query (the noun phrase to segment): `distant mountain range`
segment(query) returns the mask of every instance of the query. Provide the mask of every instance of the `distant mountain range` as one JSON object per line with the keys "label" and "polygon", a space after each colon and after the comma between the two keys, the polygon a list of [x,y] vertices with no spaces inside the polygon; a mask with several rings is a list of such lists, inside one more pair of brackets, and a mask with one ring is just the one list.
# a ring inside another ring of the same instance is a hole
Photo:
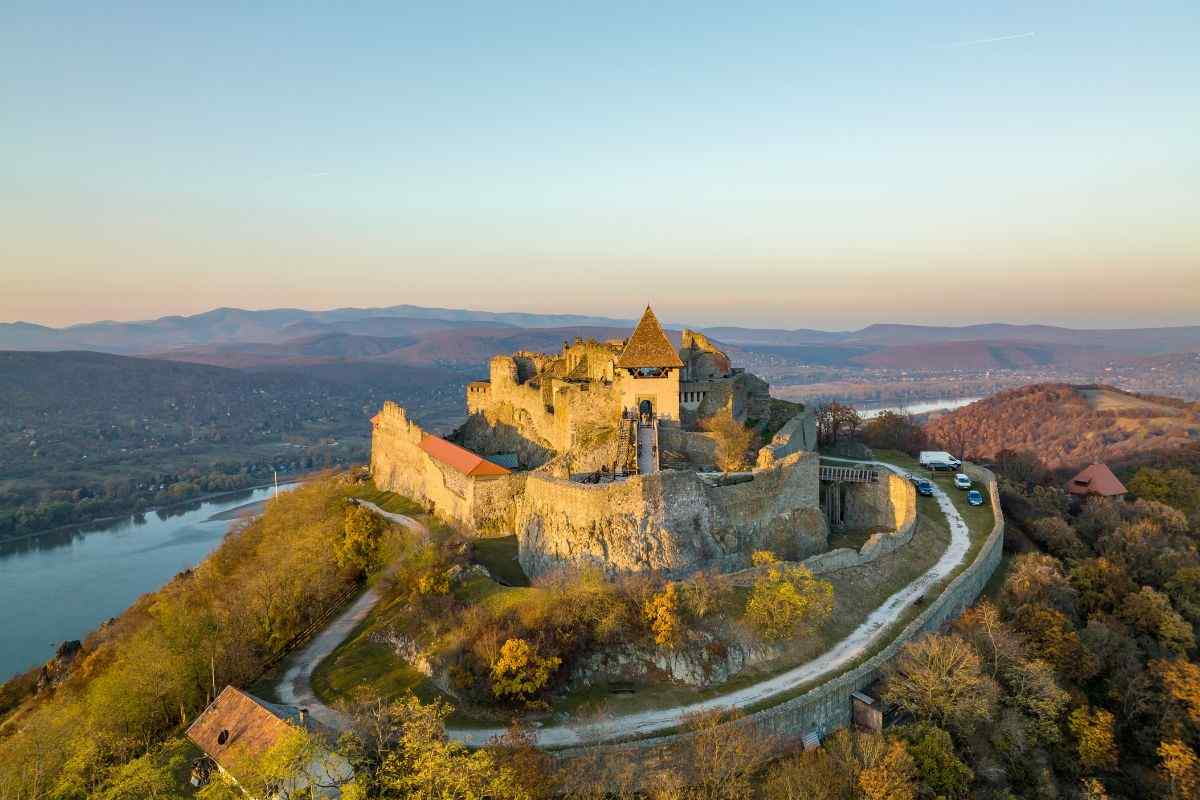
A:
{"label": "distant mountain range", "polygon": [[[27,323],[0,323],[0,350],[85,350],[252,369],[344,362],[372,362],[421,366],[481,367],[491,355],[521,349],[556,351],[563,340],[581,336],[603,339],[629,335],[633,321],[593,316],[495,312],[400,305],[381,308],[343,308],[321,311],[294,309],[249,310],[222,308],[195,315],[134,322],[105,321],[55,328]],[[789,330],[722,326],[701,328],[708,336],[732,348],[781,356],[807,363],[892,369],[1013,369],[1051,365],[1094,367],[1115,358],[1200,351],[1200,326],[1088,330],[1039,325],[988,324],[953,327],[877,324],[854,331]]]}

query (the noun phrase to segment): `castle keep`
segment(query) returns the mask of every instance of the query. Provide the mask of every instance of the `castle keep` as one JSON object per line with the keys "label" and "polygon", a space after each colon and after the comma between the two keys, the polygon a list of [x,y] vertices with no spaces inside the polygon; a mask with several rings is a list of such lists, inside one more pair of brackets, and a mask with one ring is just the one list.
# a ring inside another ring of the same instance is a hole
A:
{"label": "castle keep", "polygon": [[446,440],[422,431],[399,406],[388,402],[373,419],[372,473],[377,485],[422,501],[436,513],[483,535],[517,534],[521,564],[530,578],[563,566],[599,565],[611,574],[655,569],[678,575],[703,567],[735,569],[745,565],[752,550],[769,548],[796,560],[826,549],[828,531],[818,505],[819,474],[812,414],[802,414],[789,421],[758,455],[755,469],[732,478],[714,473],[716,437],[705,430],[707,420],[726,414],[752,428],[765,426],[770,414],[769,385],[732,365],[728,356],[702,334],[685,330],[676,349],[648,306],[631,335],[625,340],[565,342],[559,354],[520,352],[491,358],[488,379],[467,386],[468,420]]}

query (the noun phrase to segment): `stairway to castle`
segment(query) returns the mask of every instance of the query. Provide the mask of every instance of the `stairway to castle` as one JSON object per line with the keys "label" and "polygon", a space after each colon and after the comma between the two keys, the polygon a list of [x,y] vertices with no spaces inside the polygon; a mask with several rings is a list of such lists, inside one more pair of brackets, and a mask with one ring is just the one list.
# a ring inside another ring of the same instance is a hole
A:
{"label": "stairway to castle", "polygon": [[623,417],[620,424],[618,437],[617,454],[614,473],[619,476],[626,475],[636,468],[636,421],[631,417]]}
{"label": "stairway to castle", "polygon": [[639,421],[637,433],[637,455],[638,473],[643,474],[656,474],[659,470],[658,425],[657,418],[652,417],[648,423],[643,423]]}

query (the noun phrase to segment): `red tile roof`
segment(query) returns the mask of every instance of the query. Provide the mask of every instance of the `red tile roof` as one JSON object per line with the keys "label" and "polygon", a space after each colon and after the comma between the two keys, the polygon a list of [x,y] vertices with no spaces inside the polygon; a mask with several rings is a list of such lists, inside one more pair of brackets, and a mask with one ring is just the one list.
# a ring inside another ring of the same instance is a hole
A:
{"label": "red tile roof", "polygon": [[426,433],[422,438],[420,444],[421,449],[432,457],[470,477],[489,477],[509,474],[510,470],[491,462],[479,455],[446,440]]}
{"label": "red tile roof", "polygon": [[1103,496],[1120,496],[1126,493],[1126,488],[1104,463],[1093,463],[1083,470],[1068,482],[1068,490],[1071,494],[1080,495],[1096,494]]}

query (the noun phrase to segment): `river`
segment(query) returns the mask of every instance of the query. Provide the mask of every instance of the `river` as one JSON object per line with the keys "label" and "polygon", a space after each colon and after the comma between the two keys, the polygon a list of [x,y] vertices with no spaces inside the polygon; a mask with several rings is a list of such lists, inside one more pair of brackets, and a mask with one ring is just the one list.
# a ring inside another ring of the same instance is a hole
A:
{"label": "river", "polygon": [[915,415],[923,414],[939,410],[952,410],[963,407],[980,399],[980,397],[961,398],[915,401],[906,405],[885,404],[883,405],[854,403],[854,406],[862,419],[871,419],[887,411],[893,411]]}
{"label": "river", "polygon": [[[0,681],[51,658],[62,640],[81,639],[102,622],[123,612],[136,598],[163,585],[180,571],[196,565],[219,544],[233,523],[245,513],[255,513],[274,492],[272,488],[261,488],[77,529],[0,544]],[[282,492],[300,484],[278,487]]]}

